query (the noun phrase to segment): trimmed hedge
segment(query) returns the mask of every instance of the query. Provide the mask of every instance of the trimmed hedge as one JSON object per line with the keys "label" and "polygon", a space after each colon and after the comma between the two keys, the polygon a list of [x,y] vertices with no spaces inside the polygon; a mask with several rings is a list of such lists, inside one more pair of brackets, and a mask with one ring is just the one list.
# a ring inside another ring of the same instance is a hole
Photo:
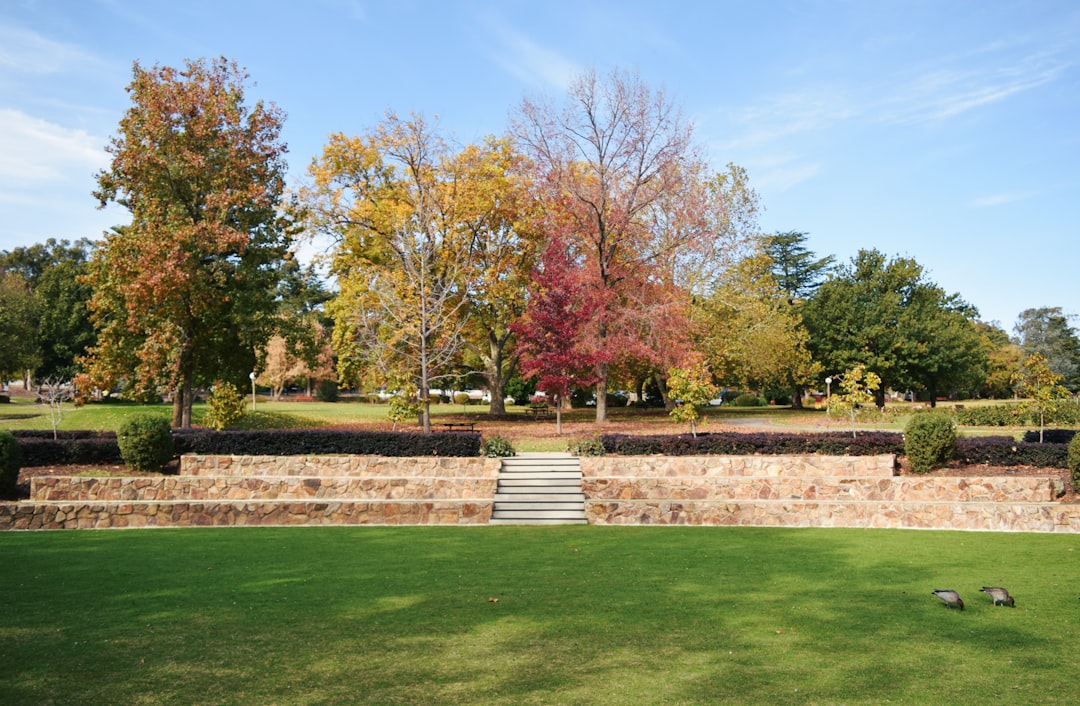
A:
{"label": "trimmed hedge", "polygon": [[[966,426],[1027,426],[1040,424],[1038,415],[1030,409],[1025,409],[1017,404],[1001,404],[971,407],[955,410],[955,417],[958,424]],[[1056,411],[1046,417],[1046,424],[1080,424],[1080,403],[1063,400],[1058,402]]]}
{"label": "trimmed hedge", "polygon": [[905,427],[905,453],[913,472],[924,473],[945,465],[954,455],[956,444],[955,426],[951,417],[941,413],[923,413],[913,415]]}
{"label": "trimmed hedge", "polygon": [[[276,430],[244,431],[174,430],[173,435],[177,453],[245,455],[357,454],[395,456],[480,456],[480,434],[446,432],[426,435],[410,432],[372,432],[329,430]],[[22,450],[24,467],[78,464],[118,465],[123,463],[115,432],[59,431],[59,439],[53,440],[51,431],[13,431]]]}
{"label": "trimmed hedge", "polygon": [[1067,444],[1018,442],[1010,436],[992,436],[990,437],[962,437],[957,439],[955,457],[967,464],[985,464],[993,466],[1025,466],[1059,468],[1067,468]]}
{"label": "trimmed hedge", "polygon": [[417,432],[393,432],[300,429],[294,430],[223,431],[219,432],[199,430],[174,434],[177,453],[193,453],[207,455],[278,455],[357,454],[401,457],[424,456],[472,457],[481,455],[481,435],[477,433],[453,432],[439,432],[428,434]]}
{"label": "trimmed hedge", "polygon": [[904,448],[902,434],[887,432],[867,432],[855,438],[844,432],[808,434],[784,433],[744,433],[725,432],[696,435],[659,435],[639,436],[607,434],[600,437],[606,454],[631,455],[751,455],[755,454],[776,455],[868,455],[891,454],[902,457]]}
{"label": "trimmed hedge", "polygon": [[[1046,443],[1059,443],[1068,444],[1077,434],[1077,430],[1061,429],[1046,429],[1043,433],[1043,441]],[[1031,443],[1039,443],[1039,430],[1030,431],[1024,432],[1023,441]]]}

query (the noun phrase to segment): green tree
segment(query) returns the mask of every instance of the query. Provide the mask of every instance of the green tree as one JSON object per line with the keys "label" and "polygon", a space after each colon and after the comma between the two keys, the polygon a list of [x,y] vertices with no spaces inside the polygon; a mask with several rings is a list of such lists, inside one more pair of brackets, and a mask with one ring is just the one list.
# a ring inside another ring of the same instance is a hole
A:
{"label": "green tree", "polygon": [[835,258],[830,255],[820,259],[804,245],[809,234],[795,231],[775,233],[764,238],[764,252],[772,262],[771,274],[778,287],[787,296],[789,303],[793,304],[798,300],[810,297],[835,267]]}
{"label": "green tree", "polygon": [[1062,377],[1051,369],[1045,356],[1040,353],[1034,353],[1027,357],[1014,380],[1017,390],[1024,398],[1020,408],[1032,411],[1038,416],[1040,425],[1040,443],[1042,443],[1047,417],[1055,414],[1059,408],[1059,401],[1070,396],[1069,391],[1060,384]]}
{"label": "green tree", "polygon": [[38,303],[23,277],[15,273],[10,273],[0,269],[0,329],[3,333],[4,342],[0,347],[0,383],[8,380],[10,376],[16,374],[20,376],[28,370],[36,367],[40,360],[37,339],[39,318]]}
{"label": "green tree", "polygon": [[151,394],[162,387],[173,392],[173,426],[190,427],[194,385],[218,379],[241,380],[254,368],[256,350],[269,338],[275,326],[275,290],[282,260],[290,243],[289,226],[280,214],[285,177],[284,144],[279,140],[284,115],[274,105],[245,103],[246,73],[233,63],[221,58],[212,62],[188,61],[182,70],[166,67],[144,69],[136,62],[128,90],[132,102],[107,150],[112,156],[110,168],[99,173],[96,195],[102,206],[115,201],[131,213],[131,222],[108,233],[93,259],[88,280],[94,288],[91,310],[99,340],[90,352],[90,374],[101,389],[111,389],[120,379],[130,379],[134,393]]}
{"label": "green tree", "polygon": [[1049,369],[1061,376],[1064,386],[1073,392],[1080,391],[1080,337],[1069,321],[1070,317],[1064,314],[1060,307],[1045,307],[1025,310],[1019,316],[1014,330],[1023,353],[1028,356],[1038,354],[1043,356]]}
{"label": "green tree", "polygon": [[898,257],[890,260],[877,250],[861,250],[848,266],[839,268],[801,308],[810,336],[810,350],[827,372],[851,369],[860,363],[880,376],[881,385],[876,392],[876,404],[883,407],[886,389],[899,390],[925,387],[935,400],[939,391],[974,387],[981,383],[980,372],[985,370],[985,359],[973,321],[976,312],[956,295],[949,295],[925,277],[922,267],[912,259]]}
{"label": "green tree", "polygon": [[0,253],[0,269],[22,274],[34,296],[39,315],[35,340],[39,346],[34,375],[37,380],[73,380],[79,368],[78,361],[97,338],[87,308],[92,292],[89,284],[84,280],[93,246],[89,240],[83,239],[72,243],[49,238],[44,244],[16,248],[7,253]]}

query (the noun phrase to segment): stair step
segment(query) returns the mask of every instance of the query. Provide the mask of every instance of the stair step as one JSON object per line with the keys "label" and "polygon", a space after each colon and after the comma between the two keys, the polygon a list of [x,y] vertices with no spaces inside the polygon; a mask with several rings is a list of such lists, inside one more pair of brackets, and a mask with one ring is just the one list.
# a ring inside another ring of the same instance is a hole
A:
{"label": "stair step", "polygon": [[586,500],[584,494],[579,492],[553,493],[504,493],[500,492],[495,494],[494,498],[495,502],[578,502],[582,503]]}
{"label": "stair step", "polygon": [[560,525],[579,524],[584,525],[588,524],[588,520],[584,518],[578,519],[541,519],[535,518],[531,519],[517,518],[506,519],[493,517],[489,521],[489,525]]}
{"label": "stair step", "polygon": [[491,524],[587,524],[585,512],[585,496],[582,490],[583,477],[578,459],[567,454],[533,454],[503,459],[498,480],[491,519]]}

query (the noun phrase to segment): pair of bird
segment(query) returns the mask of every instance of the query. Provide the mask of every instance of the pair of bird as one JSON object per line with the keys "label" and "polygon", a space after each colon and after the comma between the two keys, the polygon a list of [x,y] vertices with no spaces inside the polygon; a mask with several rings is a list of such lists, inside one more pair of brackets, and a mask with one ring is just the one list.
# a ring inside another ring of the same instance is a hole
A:
{"label": "pair of bird", "polygon": [[[1015,607],[1015,602],[1013,598],[1005,588],[1001,587],[984,587],[979,590],[993,598],[993,605],[1007,605],[1011,607]],[[945,605],[949,608],[956,607],[963,611],[964,607],[964,602],[956,591],[945,589],[933,590],[932,594],[944,601]]]}

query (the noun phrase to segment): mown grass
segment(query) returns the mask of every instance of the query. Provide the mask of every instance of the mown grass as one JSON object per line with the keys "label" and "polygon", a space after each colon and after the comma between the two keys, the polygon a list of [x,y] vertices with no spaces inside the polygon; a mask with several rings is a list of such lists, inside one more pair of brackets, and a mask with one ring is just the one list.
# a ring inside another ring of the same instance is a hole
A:
{"label": "mown grass", "polygon": [[[1080,579],[1075,536],[908,531],[727,528],[282,528],[23,533],[0,534],[0,592],[7,604],[0,616],[0,704],[374,703],[379,704],[801,704],[1072,704],[1080,697],[1080,677],[1074,667],[1080,624],[1076,588]],[[1017,608],[993,607],[977,588],[1000,583],[1015,593]],[[929,592],[937,587],[959,589],[968,605],[964,612],[949,610]]]}

